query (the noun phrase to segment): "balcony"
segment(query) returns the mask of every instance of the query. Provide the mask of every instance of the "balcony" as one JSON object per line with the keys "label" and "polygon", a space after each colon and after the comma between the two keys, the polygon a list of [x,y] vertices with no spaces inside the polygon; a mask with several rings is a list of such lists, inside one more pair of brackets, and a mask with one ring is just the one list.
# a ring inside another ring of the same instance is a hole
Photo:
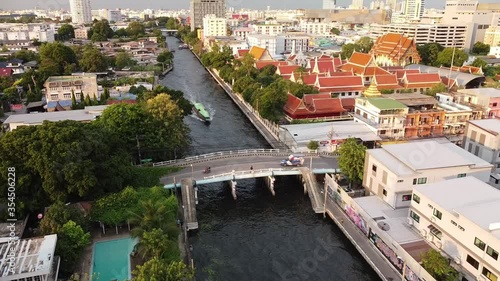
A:
{"label": "balcony", "polygon": [[359,114],[354,113],[356,114],[352,115],[357,119],[374,128],[379,129],[391,129],[402,128],[402,125],[404,124],[385,123],[378,123],[370,120],[366,118]]}

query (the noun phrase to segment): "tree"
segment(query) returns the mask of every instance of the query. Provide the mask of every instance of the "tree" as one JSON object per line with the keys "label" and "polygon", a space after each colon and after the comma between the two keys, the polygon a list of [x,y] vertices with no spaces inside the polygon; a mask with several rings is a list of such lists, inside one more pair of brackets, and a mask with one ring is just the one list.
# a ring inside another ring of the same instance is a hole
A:
{"label": "tree", "polygon": [[95,47],[91,43],[85,46],[82,57],[79,63],[83,71],[88,72],[100,72],[105,71],[108,67],[107,58],[102,54],[100,50]]}
{"label": "tree", "polygon": [[167,261],[174,261],[178,259],[180,255],[177,241],[177,237],[171,239],[168,234],[164,233],[162,229],[155,228],[150,231],[144,232],[141,237],[138,247],[138,251],[142,254],[143,259],[157,258],[161,258]]}
{"label": "tree", "polygon": [[85,106],[90,106],[92,105],[91,100],[89,95],[86,95],[85,100]]}
{"label": "tree", "polygon": [[91,36],[91,40],[95,42],[96,41],[105,41],[109,38],[113,37],[114,33],[110,26],[108,21],[104,19],[100,21],[95,21],[92,25],[92,27],[90,31]]}
{"label": "tree", "polygon": [[340,35],[340,30],[337,28],[333,27],[332,29],[331,27],[330,33],[336,35]]}
{"label": "tree", "polygon": [[128,36],[132,37],[143,36],[144,36],[145,32],[145,30],[144,26],[141,22],[135,21],[134,21],[130,23],[126,29]]}
{"label": "tree", "polygon": [[490,45],[489,45],[479,41],[474,44],[472,49],[471,52],[472,54],[481,55],[487,55],[490,51]]}
{"label": "tree", "polygon": [[445,48],[438,43],[427,43],[425,44],[421,44],[417,45],[417,50],[422,60],[421,63],[427,65],[432,65],[437,59],[439,52],[443,51],[444,49]]}
{"label": "tree", "polygon": [[359,49],[359,52],[366,53],[368,53],[371,49],[372,48],[374,43],[372,39],[370,37],[364,36],[366,37],[361,37],[357,42],[356,40],[355,45],[357,45]]}
{"label": "tree", "polygon": [[174,57],[173,53],[167,50],[165,51],[164,51],[158,55],[157,60],[160,63],[170,65],[172,62]]}
{"label": "tree", "polygon": [[450,67],[452,62],[453,53],[454,53],[453,66],[462,66],[467,59],[468,59],[468,55],[462,50],[454,48],[445,48],[444,50],[439,53],[437,58],[434,64],[436,66],[443,66]]}
{"label": "tree", "polygon": [[15,58],[23,60],[23,62],[35,61],[39,61],[40,59],[39,54],[30,50],[20,50],[13,54],[13,58]]}
{"label": "tree", "polygon": [[448,91],[448,85],[446,85],[442,83],[437,83],[439,84],[435,84],[431,89],[426,91],[426,94],[430,96],[434,96],[438,93],[443,93]]}
{"label": "tree", "polygon": [[166,28],[169,29],[178,29],[178,25],[179,25],[177,20],[175,18],[172,17],[168,18],[168,19],[166,23]]}
{"label": "tree", "polygon": [[431,275],[438,281],[454,281],[458,280],[459,274],[454,268],[449,265],[448,259],[444,257],[437,251],[431,248],[430,250],[422,254],[421,264],[427,272]]}
{"label": "tree", "polygon": [[472,63],[471,66],[477,67],[484,68],[487,66],[487,62],[480,58],[476,58]]}
{"label": "tree", "polygon": [[130,223],[134,225],[134,227],[131,232],[133,237],[143,237],[144,233],[152,231],[154,229],[160,229],[170,237],[177,237],[179,230],[176,224],[176,214],[178,205],[178,201],[174,195],[170,195],[161,200],[150,199],[145,199],[139,202],[139,207],[131,214]]}
{"label": "tree", "polygon": [[350,138],[340,145],[338,163],[342,173],[347,176],[352,183],[358,183],[362,181],[364,168],[365,153],[366,147],[361,144],[354,138]]}
{"label": "tree", "polygon": [[66,41],[75,37],[74,27],[72,25],[68,24],[64,24],[59,27],[57,35],[58,35],[58,40],[62,41]]}
{"label": "tree", "polygon": [[125,52],[118,52],[116,55],[115,61],[115,65],[117,69],[121,69],[135,65],[136,63],[132,58],[132,57],[129,53]]}
{"label": "tree", "polygon": [[317,150],[319,147],[319,143],[318,141],[310,140],[307,146],[308,149],[311,150]]}
{"label": "tree", "polygon": [[41,62],[40,66],[39,71],[49,76],[54,75],[70,74],[68,66],[77,64],[77,60],[75,54],[71,48],[66,46],[60,42],[54,42],[52,43],[46,43],[40,47],[40,58]]}
{"label": "tree", "polygon": [[142,265],[138,265],[136,269],[132,272],[134,277],[131,281],[191,281],[194,277],[194,271],[186,266],[183,262],[173,262],[169,264],[165,261],[157,258],[153,258]]}
{"label": "tree", "polygon": [[56,255],[59,255],[61,258],[61,263],[60,270],[64,273],[68,274],[72,273],[74,268],[78,262],[80,258],[82,252],[84,248],[90,244],[90,233],[83,230],[81,226],[77,225],[74,221],[69,220],[63,225],[58,234],[58,239],[56,247]]}
{"label": "tree", "polygon": [[115,32],[115,35],[119,37],[120,38],[129,36],[128,35],[128,34],[125,28],[119,28],[121,29],[117,29]]}
{"label": "tree", "polygon": [[71,107],[73,110],[76,109],[77,105],[75,94],[73,88],[71,92],[72,103]]}
{"label": "tree", "polygon": [[43,218],[40,222],[40,233],[43,235],[58,233],[62,230],[64,224],[71,220],[82,226],[86,228],[87,224],[85,219],[80,211],[73,207],[68,206],[60,202],[56,202],[49,207]]}
{"label": "tree", "polygon": [[341,51],[341,55],[344,59],[345,58],[349,59],[354,51],[358,51],[360,50],[358,45],[352,43],[348,43],[343,45]]}

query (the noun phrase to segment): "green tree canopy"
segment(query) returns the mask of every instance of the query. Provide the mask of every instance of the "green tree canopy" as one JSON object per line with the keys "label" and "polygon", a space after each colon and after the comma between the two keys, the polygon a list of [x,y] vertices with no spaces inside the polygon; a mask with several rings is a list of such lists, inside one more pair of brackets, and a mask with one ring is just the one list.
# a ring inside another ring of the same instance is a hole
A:
{"label": "green tree canopy", "polygon": [[487,62],[480,58],[476,58],[472,63],[471,66],[477,67],[484,68],[487,66]]}
{"label": "green tree canopy", "polygon": [[348,177],[351,182],[356,183],[361,183],[363,176],[365,155],[366,147],[353,138],[350,138],[340,145],[338,163],[342,173]]}
{"label": "green tree canopy", "polygon": [[35,61],[39,61],[40,59],[40,58],[39,54],[30,50],[21,50],[16,52],[11,56],[14,58],[20,59],[24,61],[23,62]]}
{"label": "green tree canopy", "polygon": [[174,57],[173,53],[167,50],[165,51],[164,51],[158,55],[157,60],[160,63],[167,64],[167,65],[172,63]]}
{"label": "green tree canopy", "polygon": [[437,93],[443,93],[448,92],[448,85],[446,85],[443,83],[439,83],[437,84],[436,84],[430,89],[426,91],[426,94],[430,96],[436,96]]}
{"label": "green tree canopy", "polygon": [[126,29],[128,36],[132,37],[143,36],[144,36],[145,32],[145,28],[143,24],[142,23],[137,21],[134,21],[130,23]]}
{"label": "green tree canopy", "polygon": [[332,29],[331,27],[330,33],[336,35],[340,35],[340,30],[337,28],[333,27]]}
{"label": "green tree canopy", "polygon": [[319,143],[318,141],[310,140],[307,146],[308,149],[311,150],[315,150],[319,148]]}
{"label": "green tree canopy", "polygon": [[[462,66],[467,59],[468,59],[468,55],[462,50],[455,48],[445,48],[444,50],[439,53],[437,58],[434,64],[436,66],[443,66],[450,67],[452,63],[452,58],[454,57],[453,62],[453,66]],[[453,55],[454,52],[454,56]]]}
{"label": "green tree canopy", "polygon": [[115,32],[115,35],[119,37],[119,38],[123,37],[127,37],[128,35],[128,34],[125,28],[119,28],[121,29],[117,29]]}
{"label": "green tree canopy", "polygon": [[490,45],[477,41],[473,46],[471,53],[478,55],[487,55],[490,51]]}
{"label": "green tree canopy", "polygon": [[110,26],[108,21],[104,19],[103,20],[97,21],[93,23],[90,32],[91,36],[91,40],[95,42],[96,41],[105,41],[109,38],[113,37],[114,33]]}
{"label": "green tree canopy", "polygon": [[81,226],[70,220],[65,223],[62,227],[58,233],[58,239],[56,247],[56,255],[59,255],[61,258],[61,262],[60,269],[62,273],[68,275],[72,273],[75,267],[80,259],[81,253],[84,248],[89,245],[90,241],[90,233],[84,231]]}
{"label": "green tree canopy", "polygon": [[64,24],[59,27],[57,35],[58,40],[62,41],[66,41],[75,37],[74,27],[72,25],[68,24]]}
{"label": "green tree canopy", "polygon": [[357,45],[352,43],[348,43],[343,45],[341,51],[341,56],[344,58],[349,59],[354,52],[356,51],[360,51],[360,47]]}
{"label": "green tree canopy", "polygon": [[75,54],[71,48],[66,46],[62,42],[44,43],[40,48],[40,58],[41,62],[40,66],[39,71],[48,75],[55,75],[70,74],[72,70],[73,70],[77,63],[77,59]]}
{"label": "green tree canopy", "polygon": [[115,64],[116,68],[121,70],[121,69],[132,66],[136,64],[136,61],[132,59],[132,56],[127,52],[118,52],[116,55],[115,60]]}
{"label": "green tree canopy", "polygon": [[355,42],[355,45],[357,45],[359,49],[359,52],[366,53],[367,53],[370,51],[374,44],[373,40],[369,37],[365,36],[366,37],[361,37],[359,40]]}
{"label": "green tree canopy", "polygon": [[416,47],[422,60],[421,63],[427,65],[433,65],[436,61],[439,53],[444,50],[444,47],[437,43],[428,43],[424,44],[420,44]]}
{"label": "green tree canopy", "polygon": [[170,264],[163,260],[156,258],[154,258],[137,267],[133,272],[134,277],[131,281],[189,281],[193,280],[194,276],[194,271],[186,266],[183,262],[171,262]]}
{"label": "green tree canopy", "polygon": [[171,237],[162,230],[163,229],[155,228],[150,231],[147,231],[142,234],[138,247],[140,253],[144,259],[156,258],[160,258],[164,259],[168,262],[178,260],[180,256],[178,243],[177,241],[177,237]]}
{"label": "green tree canopy", "polygon": [[424,269],[438,281],[454,281],[458,280],[459,274],[454,268],[449,265],[449,260],[440,254],[440,253],[433,249],[430,250],[422,254],[422,258],[421,262]]}
{"label": "green tree canopy", "polygon": [[177,20],[178,19],[176,19],[172,17],[168,18],[168,19],[166,23],[166,28],[169,29],[178,29],[179,24]]}
{"label": "green tree canopy", "polygon": [[81,212],[77,209],[73,207],[68,206],[61,202],[56,202],[49,207],[43,218],[40,222],[40,233],[43,235],[58,233],[60,232],[64,224],[71,220],[84,228],[86,228],[87,223]]}
{"label": "green tree canopy", "polygon": [[91,44],[87,44],[84,48],[81,60],[79,62],[81,69],[86,72],[100,72],[105,71],[108,67],[108,61],[106,57],[102,54],[100,50],[95,47]]}

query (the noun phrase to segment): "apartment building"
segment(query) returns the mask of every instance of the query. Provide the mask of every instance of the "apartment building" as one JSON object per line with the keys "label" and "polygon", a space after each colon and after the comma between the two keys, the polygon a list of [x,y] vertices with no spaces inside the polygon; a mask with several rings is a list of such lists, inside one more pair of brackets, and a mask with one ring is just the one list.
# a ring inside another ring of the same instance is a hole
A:
{"label": "apartment building", "polygon": [[36,39],[40,42],[51,42],[55,41],[55,25],[53,24],[40,23],[32,24],[24,24],[0,23],[0,41],[7,41],[4,43],[9,43],[8,41],[13,41],[26,40],[31,41]]}
{"label": "apartment building", "polygon": [[499,46],[500,44],[500,26],[491,26],[486,30],[485,34],[484,41],[483,43],[487,44],[493,47],[495,46]]}
{"label": "apartment building", "polygon": [[500,9],[500,3],[480,3],[476,0],[447,0],[444,13],[441,23],[445,24],[460,25],[467,25],[467,29],[466,40],[464,48],[467,50],[471,49],[474,43],[479,42],[483,42],[485,38],[486,32],[490,26],[498,26],[498,22]]}
{"label": "apartment building", "polygon": [[253,34],[259,34],[271,36],[275,36],[279,34],[283,33],[284,26],[280,24],[274,23],[266,23],[262,24],[250,24],[247,26],[253,29]]}
{"label": "apartment building", "polygon": [[422,137],[438,136],[443,135],[443,131],[445,119],[445,112],[443,109],[437,108],[438,101],[430,96],[418,93],[394,93],[386,96],[400,102],[408,107],[408,112],[404,124],[404,137],[408,139]]}
{"label": "apartment building", "polygon": [[92,12],[90,2],[90,0],[70,0],[70,8],[72,20],[72,23],[78,24],[82,24],[91,23],[92,21]]}
{"label": "apartment building", "polygon": [[24,239],[18,239],[9,244],[9,241],[0,241],[0,279],[7,281],[34,280],[54,281],[58,280],[58,274],[60,261],[59,256],[54,256],[57,240],[57,235],[53,234],[39,237]]}
{"label": "apartment building", "polygon": [[484,119],[480,120],[471,120],[467,122],[466,131],[464,135],[463,148],[493,165],[493,168],[491,178],[492,182],[495,186],[499,184],[500,178],[500,119]]}
{"label": "apartment building", "polygon": [[203,27],[203,18],[207,15],[212,14],[219,18],[225,18],[225,0],[190,0],[190,21],[191,31],[193,31],[197,28]]}
{"label": "apartment building", "polygon": [[211,15],[206,15],[203,19],[203,37],[222,36],[227,36],[227,26],[226,19],[224,18],[219,18],[214,15],[215,14],[209,14]]}
{"label": "apartment building", "polygon": [[240,39],[246,39],[249,34],[253,31],[253,29],[246,27],[239,27],[232,30],[232,36],[233,36]]}
{"label": "apartment building", "polygon": [[307,52],[309,47],[310,42],[310,38],[307,34],[299,32],[290,32],[288,33],[283,33],[276,36],[276,43],[277,47],[276,49],[277,53],[290,52],[294,51],[298,53],[299,52]]}
{"label": "apartment building", "polygon": [[72,94],[73,92],[77,101],[81,99],[80,95],[89,96],[92,100],[94,97],[100,99],[97,83],[97,79],[96,75],[86,74],[87,75],[69,76],[52,76],[47,79],[44,84],[46,100],[47,100],[47,111],[55,111],[57,107],[61,107],[67,110],[71,108]]}
{"label": "apartment building", "polygon": [[491,118],[500,117],[500,90],[493,88],[477,88],[475,89],[462,89],[458,90],[455,96],[457,102],[462,103],[469,105],[470,104],[478,106],[482,108],[484,117]]}
{"label": "apartment building", "polygon": [[368,89],[363,93],[364,97],[355,98],[355,106],[354,121],[367,124],[369,128],[376,132],[379,137],[383,139],[400,139],[404,137],[405,131],[405,119],[408,112],[408,107],[400,102],[393,99],[381,97],[381,96],[373,82]]}
{"label": "apartment building", "polygon": [[451,179],[414,187],[408,221],[428,242],[433,244],[450,258],[450,263],[460,270],[463,276],[462,280],[485,280],[496,281],[500,276],[500,263],[499,259],[500,243],[500,191],[474,177],[466,177]]}
{"label": "apartment building", "polygon": [[454,178],[474,176],[484,182],[489,182],[492,165],[491,164],[448,141],[444,142],[433,140],[420,140],[406,143],[383,145],[381,148],[366,150],[364,170],[363,185],[370,194],[378,196],[393,208],[408,207],[411,201],[412,190],[419,185],[434,183]]}
{"label": "apartment building", "polygon": [[462,22],[458,22],[454,24],[400,24],[396,23],[386,24],[374,24],[370,25],[370,37],[375,40],[385,34],[390,33],[400,34],[414,39],[416,44],[434,43],[438,43],[443,46],[446,47],[468,48],[466,35],[467,36],[468,29],[467,25]]}
{"label": "apartment building", "polygon": [[274,36],[259,34],[251,34],[247,36],[248,45],[251,47],[255,46],[263,48],[267,48],[267,49],[272,56],[279,54],[277,47],[277,38],[278,37]]}
{"label": "apartment building", "polygon": [[333,26],[331,23],[321,22],[312,22],[302,21],[299,25],[299,30],[308,34],[317,35],[329,35],[331,30]]}
{"label": "apartment building", "polygon": [[[481,107],[470,105],[469,106],[457,103],[455,98],[448,94],[444,93],[439,93],[435,96],[439,102],[437,108],[445,111],[445,118],[443,132],[446,135],[456,135],[460,136],[464,134],[467,121],[472,120],[477,120],[483,118],[483,111]],[[461,137],[456,139],[459,144],[461,141]]]}
{"label": "apartment building", "polygon": [[89,27],[79,27],[81,28],[74,29],[75,37],[75,39],[81,39],[85,40],[88,39],[89,36],[88,36],[90,29]]}
{"label": "apartment building", "polygon": [[424,12],[425,0],[406,0],[405,5],[405,17],[409,20],[420,20],[422,17]]}

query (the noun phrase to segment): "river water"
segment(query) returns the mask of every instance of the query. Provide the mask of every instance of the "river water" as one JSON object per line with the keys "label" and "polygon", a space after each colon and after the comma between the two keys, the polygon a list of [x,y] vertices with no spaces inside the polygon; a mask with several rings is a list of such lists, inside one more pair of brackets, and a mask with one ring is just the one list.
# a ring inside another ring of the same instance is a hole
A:
{"label": "river water", "polygon": [[[262,181],[253,179],[238,181],[237,191],[238,199],[234,200],[228,187],[223,184],[210,184],[199,187],[198,221],[200,229],[190,235],[195,263],[197,280],[242,281],[286,281],[337,281],[347,280],[352,281],[381,280],[342,233],[330,220],[314,214],[308,197],[304,196],[301,183],[295,177],[279,177],[275,185],[276,196],[272,196]],[[264,139],[203,67],[189,50],[177,50],[174,54],[174,70],[161,80],[161,84],[184,92],[186,98],[194,102],[202,102],[214,118],[210,125],[206,125],[194,116],[184,118],[191,130],[192,144],[190,154],[198,154],[228,150],[254,148],[270,148]],[[177,40],[173,37],[167,37],[167,43],[171,49],[177,49]]]}

